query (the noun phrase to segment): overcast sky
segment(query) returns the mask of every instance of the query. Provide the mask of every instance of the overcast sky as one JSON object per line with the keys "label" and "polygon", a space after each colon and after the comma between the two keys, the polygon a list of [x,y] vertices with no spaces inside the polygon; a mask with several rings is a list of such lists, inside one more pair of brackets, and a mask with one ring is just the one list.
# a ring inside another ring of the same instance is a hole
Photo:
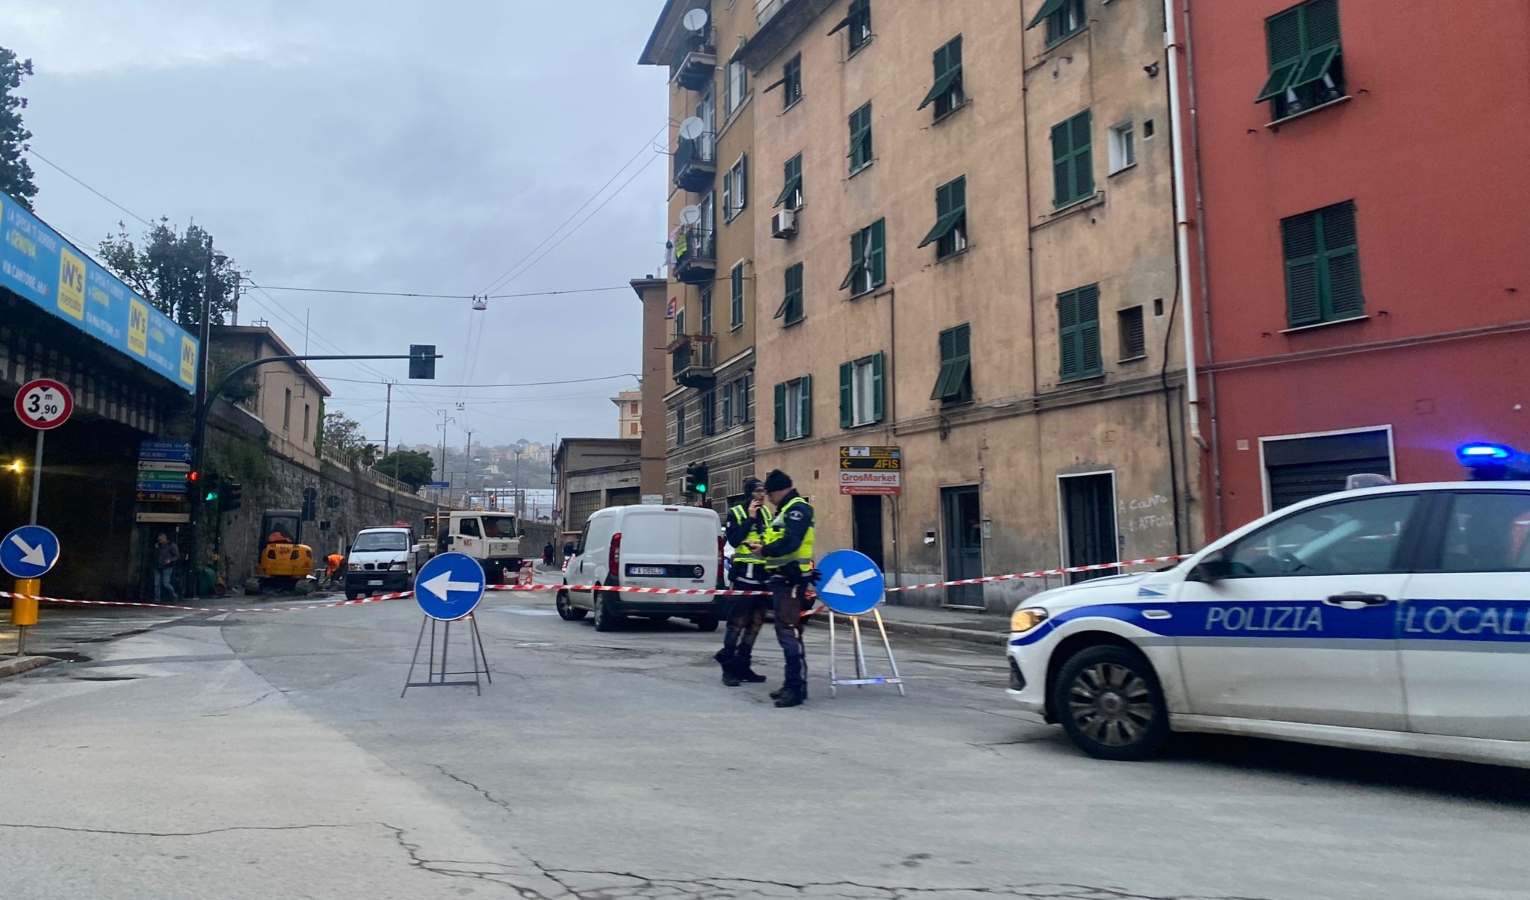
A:
{"label": "overcast sky", "polygon": [[[663,258],[666,164],[661,155],[667,108],[664,71],[635,64],[663,0],[441,0],[435,3],[361,0],[0,0],[0,43],[33,60],[36,72],[23,86],[34,151],[140,217],[201,224],[260,285],[452,294],[517,293],[623,286],[617,291],[490,301],[488,312],[473,312],[468,299],[396,299],[277,291],[245,293],[240,324],[263,318],[301,353],[307,316],[310,353],[405,353],[410,343],[435,343],[441,353],[438,383],[493,385],[621,375],[640,371],[640,307],[626,281],[658,270]],[[437,443],[441,408],[455,418],[447,440],[501,443],[572,435],[615,436],[616,409],[607,399],[637,383],[631,377],[590,383],[520,388],[447,389],[406,382],[394,390],[393,441]],[[122,220],[136,237],[146,226],[35,158],[38,215],[91,251]],[[368,439],[383,439],[383,376],[404,378],[404,362],[314,363],[335,394],[330,405],[361,421]],[[616,179],[574,223],[626,186],[566,240],[511,280],[498,281],[615,175]]]}

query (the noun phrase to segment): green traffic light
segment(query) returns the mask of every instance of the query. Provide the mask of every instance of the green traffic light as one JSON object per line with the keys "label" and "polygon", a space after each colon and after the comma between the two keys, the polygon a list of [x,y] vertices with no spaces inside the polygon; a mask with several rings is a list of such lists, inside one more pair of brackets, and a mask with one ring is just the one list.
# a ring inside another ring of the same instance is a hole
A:
{"label": "green traffic light", "polygon": [[205,502],[212,502],[218,499],[218,491],[211,491],[206,494],[204,498]]}

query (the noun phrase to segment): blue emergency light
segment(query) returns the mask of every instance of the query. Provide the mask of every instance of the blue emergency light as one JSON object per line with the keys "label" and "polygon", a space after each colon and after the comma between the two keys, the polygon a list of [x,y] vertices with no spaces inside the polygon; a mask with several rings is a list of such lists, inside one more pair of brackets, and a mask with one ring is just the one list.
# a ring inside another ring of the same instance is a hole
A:
{"label": "blue emergency light", "polygon": [[1481,442],[1473,442],[1458,447],[1456,453],[1459,462],[1468,469],[1472,480],[1511,480],[1530,479],[1530,456],[1506,445]]}

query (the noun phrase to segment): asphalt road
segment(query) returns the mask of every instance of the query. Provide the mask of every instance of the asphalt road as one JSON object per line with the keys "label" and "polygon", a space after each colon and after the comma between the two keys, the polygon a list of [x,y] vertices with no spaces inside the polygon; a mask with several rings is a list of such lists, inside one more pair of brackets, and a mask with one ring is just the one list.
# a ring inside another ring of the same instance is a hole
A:
{"label": "asphalt road", "polygon": [[479,615],[494,682],[483,688],[415,689],[399,699],[421,617],[408,601],[275,614],[194,615],[86,648],[89,661],[54,665],[0,684],[0,897],[29,899],[402,898],[1053,897],[1112,900],[1139,898],[1523,898],[1529,888],[1523,848],[1530,835],[1530,772],[1228,738],[1181,740],[1163,761],[1111,765],[1081,757],[1056,729],[1027,720],[1006,699],[999,649],[894,636],[910,696],[883,686],[826,694],[823,631],[811,631],[812,696],[806,707],[777,711],[765,696],[780,676],[779,653],[766,633],[759,660],[773,684],[723,688],[710,657],[719,639],[677,621],[606,634],[555,617],[547,595],[492,596]]}

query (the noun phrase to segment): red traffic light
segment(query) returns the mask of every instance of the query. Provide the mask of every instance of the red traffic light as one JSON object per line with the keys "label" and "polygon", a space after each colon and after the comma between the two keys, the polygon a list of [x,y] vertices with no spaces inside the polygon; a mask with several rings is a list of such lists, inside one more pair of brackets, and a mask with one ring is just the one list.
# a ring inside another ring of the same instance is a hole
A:
{"label": "red traffic light", "polygon": [[190,471],[187,476],[187,480],[194,483],[199,480],[199,473],[195,471]]}

